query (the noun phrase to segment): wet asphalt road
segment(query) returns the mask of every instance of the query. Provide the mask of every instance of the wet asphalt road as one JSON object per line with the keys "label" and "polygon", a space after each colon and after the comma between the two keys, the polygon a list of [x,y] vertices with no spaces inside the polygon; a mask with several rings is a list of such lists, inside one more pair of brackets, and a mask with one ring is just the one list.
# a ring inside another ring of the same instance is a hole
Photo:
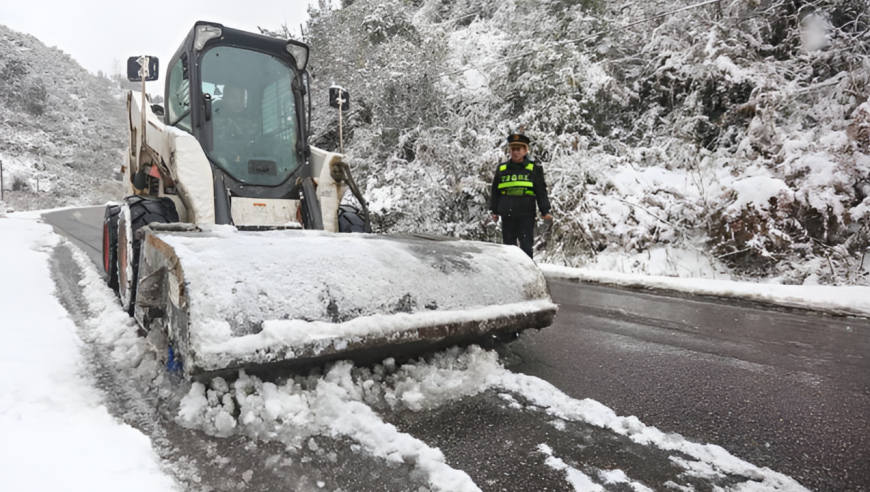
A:
{"label": "wet asphalt road", "polygon": [[[725,300],[626,290],[550,279],[551,294],[560,307],[554,326],[538,332],[527,332],[509,348],[504,360],[512,370],[540,377],[572,397],[595,399],[622,415],[633,415],[665,432],[676,432],[695,442],[718,444],[739,458],[791,476],[810,489],[822,491],[870,491],[870,322],[865,319],[834,317]],[[501,490],[515,468],[509,463],[487,463],[485,447],[496,457],[501,452],[491,442],[521,442],[537,431],[520,427],[528,418],[513,422],[512,414],[502,411],[493,394],[452,405],[433,414],[398,416],[396,425],[444,451],[452,465],[468,471],[479,485],[493,484],[492,490]],[[45,218],[60,228],[99,265],[103,206],[48,213]],[[527,486],[560,483],[543,466],[521,473]],[[492,434],[498,428],[510,427],[516,435],[506,439]],[[636,466],[662,458],[649,455]],[[588,435],[593,431],[579,428],[576,436]],[[531,452],[532,461],[543,461]],[[443,430],[454,425],[455,433]]]}
{"label": "wet asphalt road", "polygon": [[47,222],[55,226],[55,230],[69,239],[78,247],[87,254],[98,267],[100,272],[104,272],[102,265],[102,224],[105,211],[105,207],[91,207],[61,210],[43,214]]}
{"label": "wet asphalt road", "polygon": [[787,474],[812,490],[839,491],[870,490],[870,321],[863,319],[836,317],[757,306],[747,308],[746,303],[630,291],[550,279],[551,294],[560,307],[554,326],[522,338],[511,346],[513,354],[511,369],[546,379],[571,397],[596,399],[622,415],[635,415],[643,422],[666,432],[676,432],[695,442],[717,444],[746,461]]}

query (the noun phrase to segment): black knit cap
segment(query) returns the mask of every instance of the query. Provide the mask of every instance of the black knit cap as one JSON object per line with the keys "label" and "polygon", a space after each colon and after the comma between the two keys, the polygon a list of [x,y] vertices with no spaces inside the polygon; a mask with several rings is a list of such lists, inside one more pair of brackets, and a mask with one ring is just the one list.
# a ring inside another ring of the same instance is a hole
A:
{"label": "black knit cap", "polygon": [[524,145],[527,149],[529,148],[530,140],[527,136],[521,133],[515,133],[517,134],[512,134],[508,136],[507,141],[509,145],[516,144]]}

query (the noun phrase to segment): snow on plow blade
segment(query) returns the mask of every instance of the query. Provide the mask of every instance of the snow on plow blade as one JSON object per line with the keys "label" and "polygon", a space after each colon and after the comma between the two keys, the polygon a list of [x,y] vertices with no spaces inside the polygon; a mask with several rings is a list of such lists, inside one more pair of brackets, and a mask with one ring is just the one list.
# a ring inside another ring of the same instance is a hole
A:
{"label": "snow on plow blade", "polygon": [[257,371],[281,365],[315,365],[339,358],[371,363],[389,357],[408,357],[457,344],[478,343],[492,337],[550,325],[557,309],[550,299],[547,284],[540,270],[519,248],[480,242],[366,234],[337,234],[318,231],[287,230],[258,232],[239,231],[230,226],[212,226],[206,231],[181,231],[142,229],[143,242],[135,318],[148,330],[163,329],[189,377],[204,377],[242,369]]}

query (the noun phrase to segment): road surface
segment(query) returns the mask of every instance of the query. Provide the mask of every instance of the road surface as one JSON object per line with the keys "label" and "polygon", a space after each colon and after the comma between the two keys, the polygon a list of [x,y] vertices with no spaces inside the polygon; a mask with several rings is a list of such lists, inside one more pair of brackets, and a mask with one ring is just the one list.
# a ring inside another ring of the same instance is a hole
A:
{"label": "road surface", "polygon": [[676,432],[695,442],[716,443],[746,461],[785,473],[809,488],[822,491],[870,490],[870,323],[865,319],[835,317],[710,299],[623,290],[550,279],[551,294],[560,307],[554,327],[523,338],[511,347],[515,357],[509,368],[543,378],[574,398],[593,398],[623,415],[636,415],[642,422],[668,432]]}
{"label": "road surface", "polygon": [[[550,279],[551,295],[561,308],[552,327],[538,332],[526,332],[503,353],[503,359],[510,370],[540,377],[575,399],[594,398],[622,415],[633,415],[664,432],[679,433],[693,442],[718,444],[742,460],[789,475],[812,491],[870,491],[870,322],[865,319],[834,317],[741,302],[665,293],[635,291]],[[555,470],[542,465],[543,457],[534,450],[551,428],[546,419],[519,415],[504,406],[496,394],[483,394],[428,412],[388,416],[396,426],[444,452],[450,466],[466,471],[483,490],[572,490]],[[653,488],[664,486],[677,472],[667,456],[579,425],[563,431],[570,436],[562,451],[579,463],[593,463],[600,469],[617,466]],[[102,207],[49,212],[47,219],[100,265]],[[331,443],[343,465],[336,469],[351,478],[363,466],[358,490],[402,490],[403,484],[413,483],[413,473],[386,469],[347,450],[346,442]],[[180,433],[188,446],[205,449],[221,441],[228,454],[242,456],[246,443],[193,436],[168,424],[161,432]],[[720,484],[692,483],[698,491],[728,485],[727,477]],[[310,479],[317,471],[295,470]],[[384,482],[385,472],[395,478]]]}

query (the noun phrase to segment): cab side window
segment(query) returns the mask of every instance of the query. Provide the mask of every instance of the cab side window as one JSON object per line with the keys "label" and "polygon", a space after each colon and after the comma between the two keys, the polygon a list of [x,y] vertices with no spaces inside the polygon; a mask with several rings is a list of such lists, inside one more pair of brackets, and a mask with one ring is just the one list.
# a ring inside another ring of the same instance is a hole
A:
{"label": "cab side window", "polygon": [[169,124],[187,132],[191,134],[192,130],[190,112],[190,86],[188,77],[187,62],[187,58],[185,54],[176,62],[170,71],[168,101]]}

